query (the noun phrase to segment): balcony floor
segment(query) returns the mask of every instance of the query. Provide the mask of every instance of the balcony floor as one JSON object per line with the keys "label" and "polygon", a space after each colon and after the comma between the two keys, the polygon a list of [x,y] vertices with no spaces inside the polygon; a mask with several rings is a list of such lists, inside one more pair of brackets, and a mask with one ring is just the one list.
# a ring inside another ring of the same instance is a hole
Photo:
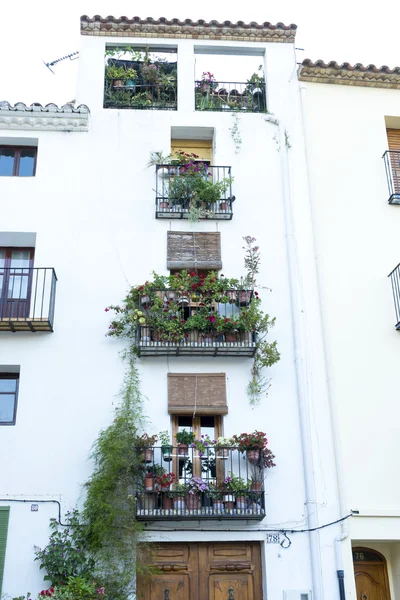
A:
{"label": "balcony floor", "polygon": [[204,508],[191,510],[187,509],[183,510],[175,509],[138,509],[136,517],[139,520],[163,520],[204,519],[202,520],[211,519],[236,519],[246,519],[261,520],[266,516],[264,508],[252,509],[245,509],[219,510],[215,510],[211,507],[202,507]]}
{"label": "balcony floor", "polygon": [[171,342],[146,342],[140,341],[139,346],[139,356],[188,356],[192,355],[199,356],[230,356],[253,357],[256,350],[256,342],[218,342],[210,343],[196,342],[175,344]]}
{"label": "balcony floor", "polygon": [[2,317],[0,320],[0,331],[7,331],[16,332],[20,331],[25,332],[27,331],[34,332],[44,331],[49,332],[53,332],[52,324],[48,318],[39,319],[35,318],[31,319],[27,318],[14,318]]}

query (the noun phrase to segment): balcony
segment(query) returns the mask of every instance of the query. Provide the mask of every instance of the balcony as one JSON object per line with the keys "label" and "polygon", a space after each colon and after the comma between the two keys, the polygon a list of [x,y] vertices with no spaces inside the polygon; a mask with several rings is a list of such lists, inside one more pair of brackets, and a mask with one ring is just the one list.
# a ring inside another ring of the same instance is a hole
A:
{"label": "balcony", "polygon": [[[233,215],[232,206],[235,198],[232,194],[231,166],[210,166],[201,163],[204,172],[192,173],[186,165],[179,166],[156,164],[156,218],[199,220],[199,218],[213,220],[231,220]],[[203,189],[200,185],[204,182],[214,184]],[[196,164],[190,168],[196,168]]]}
{"label": "balcony", "polygon": [[245,315],[253,296],[253,290],[228,290],[218,295],[205,291],[192,294],[175,290],[166,289],[152,292],[153,298],[146,294],[139,298],[139,310],[143,313],[146,324],[137,328],[137,347],[139,356],[190,356],[188,355],[243,357],[253,357],[256,350],[256,333],[246,329]]}
{"label": "balcony", "polygon": [[131,109],[158,110],[177,110],[177,89],[176,82],[167,85],[143,83],[137,83],[132,80],[115,80],[105,79],[104,108]]}
{"label": "balcony", "polygon": [[57,276],[53,268],[0,268],[0,331],[28,331],[35,332],[44,331],[53,332],[55,300]]}
{"label": "balcony", "polygon": [[265,517],[264,472],[260,452],[258,457],[253,452],[243,453],[235,448],[206,448],[203,455],[194,448],[153,447],[143,450],[141,454],[141,468],[142,474],[136,486],[137,520],[234,519],[251,519],[260,520]]}
{"label": "balcony", "polygon": [[396,318],[396,330],[400,330],[400,262],[393,271],[389,275],[391,280],[393,296],[395,308]]}
{"label": "balcony", "polygon": [[254,112],[266,112],[266,96],[265,83],[235,82],[213,82],[195,81],[195,110],[200,111],[216,111]]}
{"label": "balcony", "polygon": [[389,192],[389,198],[388,200],[389,204],[400,204],[400,151],[389,150],[385,152],[383,156]]}

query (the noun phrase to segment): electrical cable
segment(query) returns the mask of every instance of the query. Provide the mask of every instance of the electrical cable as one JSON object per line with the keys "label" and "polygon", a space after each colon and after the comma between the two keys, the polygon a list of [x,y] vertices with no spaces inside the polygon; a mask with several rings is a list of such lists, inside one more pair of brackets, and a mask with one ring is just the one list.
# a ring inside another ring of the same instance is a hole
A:
{"label": "electrical cable", "polygon": [[58,506],[58,524],[64,527],[67,527],[68,525],[61,522],[61,505],[59,501],[57,500],[52,500],[32,499],[34,500],[28,499],[24,499],[0,498],[0,502],[14,502],[29,503],[33,504],[44,503],[56,503]]}

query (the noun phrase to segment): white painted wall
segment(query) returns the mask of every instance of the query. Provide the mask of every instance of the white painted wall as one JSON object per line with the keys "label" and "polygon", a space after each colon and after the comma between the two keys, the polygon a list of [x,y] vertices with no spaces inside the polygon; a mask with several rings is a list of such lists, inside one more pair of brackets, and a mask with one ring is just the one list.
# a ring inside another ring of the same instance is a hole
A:
{"label": "white painted wall", "polygon": [[[351,538],[359,540],[400,540],[400,484],[397,477],[399,440],[398,335],[394,328],[395,318],[390,281],[387,276],[400,260],[400,212],[397,207],[387,205],[388,192],[382,155],[387,148],[385,116],[399,116],[400,91],[335,85],[301,83],[305,91],[305,107],[310,165],[312,199],[326,340],[328,345],[329,375],[335,404],[348,509],[360,510],[360,515],[351,524]],[[346,574],[352,572],[351,554],[347,552]],[[355,593],[351,578],[346,580],[350,593]],[[397,586],[393,598],[399,597]]]}
{"label": "white painted wall", "polygon": [[[263,307],[278,320],[270,339],[278,339],[282,360],[268,372],[273,381],[268,397],[251,410],[245,395],[251,359],[203,358],[148,358],[139,362],[142,387],[153,432],[169,428],[167,408],[167,372],[227,372],[229,414],[224,419],[225,435],[258,428],[267,432],[278,466],[267,475],[267,518],[240,532],[221,533],[221,529],[238,527],[233,523],[204,523],[217,532],[170,532],[167,539],[201,541],[212,539],[266,539],[262,528],[305,528],[305,487],[295,367],[297,363],[308,410],[312,412],[309,429],[315,479],[315,511],[319,525],[339,518],[319,321],[312,232],[308,203],[299,102],[293,47],[285,43],[265,45],[269,110],[276,115],[290,136],[289,166],[290,180],[282,170],[283,146],[279,147],[278,127],[259,114],[243,114],[239,120],[243,147],[237,155],[229,129],[233,122],[231,114],[193,111],[193,41],[178,41],[179,85],[179,110],[175,112],[102,109],[104,38],[83,37],[77,100],[91,108],[89,133],[34,132],[39,142],[37,175],[34,179],[1,178],[2,228],[6,231],[30,231],[37,232],[35,266],[54,266],[58,276],[54,334],[1,334],[0,364],[20,364],[21,376],[17,426],[2,428],[0,440],[1,471],[0,496],[60,498],[65,508],[73,506],[82,499],[82,485],[90,473],[89,450],[99,430],[109,424],[124,370],[118,354],[125,344],[105,337],[109,319],[103,308],[122,299],[129,286],[145,280],[153,270],[166,274],[166,239],[168,230],[222,231],[223,273],[227,276],[243,275],[242,235],[256,236],[262,251],[262,266],[258,282],[274,291],[262,290]],[[215,164],[232,166],[236,199],[232,222],[202,222],[193,227],[187,222],[171,222],[154,219],[155,172],[145,168],[151,150],[169,150],[171,126],[215,127]],[[3,590],[12,596],[41,589],[42,581],[37,564],[33,564],[33,546],[46,544],[48,519],[56,510],[40,507],[38,513],[31,513],[28,505],[12,505]],[[266,569],[265,586],[269,599],[282,598],[284,589],[312,589],[308,533],[291,534],[292,546],[287,550],[271,545],[263,546]],[[319,549],[324,590],[321,599],[335,599],[337,587],[332,545],[339,528],[332,527],[314,535]],[[283,205],[284,186],[302,236],[287,235]],[[292,321],[287,244],[294,244],[296,260],[294,266],[296,310]],[[295,351],[293,344],[293,325],[297,326],[301,342]],[[3,135],[22,135],[17,130]]]}

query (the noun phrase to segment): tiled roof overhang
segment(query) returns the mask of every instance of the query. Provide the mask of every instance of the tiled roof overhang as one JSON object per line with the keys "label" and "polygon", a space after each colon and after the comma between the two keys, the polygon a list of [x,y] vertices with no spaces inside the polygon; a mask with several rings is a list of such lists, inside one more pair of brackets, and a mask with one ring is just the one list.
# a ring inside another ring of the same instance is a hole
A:
{"label": "tiled roof overhang", "polygon": [[21,102],[12,105],[6,101],[0,101],[0,129],[11,129],[63,131],[88,131],[89,121],[89,109],[86,105],[82,104],[76,107],[72,104],[66,104],[60,107],[55,104],[51,103],[44,106],[38,103],[34,103],[28,106]]}
{"label": "tiled roof overhang", "polygon": [[287,26],[280,22],[274,25],[268,22],[260,24],[253,22],[247,24],[241,21],[234,23],[227,21],[220,23],[216,21],[207,22],[203,20],[193,21],[189,19],[182,21],[178,19],[168,20],[164,18],[155,19],[151,18],[141,19],[137,16],[130,19],[124,16],[117,18],[110,16],[103,18],[96,14],[92,19],[85,15],[81,19],[81,35],[128,37],[211,40],[222,41],[265,42],[275,42],[294,43],[297,26],[293,24]]}
{"label": "tiled roof overhang", "polygon": [[346,85],[381,88],[400,89],[400,67],[395,67],[393,70],[386,66],[378,67],[371,65],[364,66],[358,63],[353,66],[348,63],[339,64],[333,60],[327,63],[321,60],[313,62],[309,59],[305,59],[299,67],[298,76],[301,81],[306,81],[316,83],[322,83]]}

